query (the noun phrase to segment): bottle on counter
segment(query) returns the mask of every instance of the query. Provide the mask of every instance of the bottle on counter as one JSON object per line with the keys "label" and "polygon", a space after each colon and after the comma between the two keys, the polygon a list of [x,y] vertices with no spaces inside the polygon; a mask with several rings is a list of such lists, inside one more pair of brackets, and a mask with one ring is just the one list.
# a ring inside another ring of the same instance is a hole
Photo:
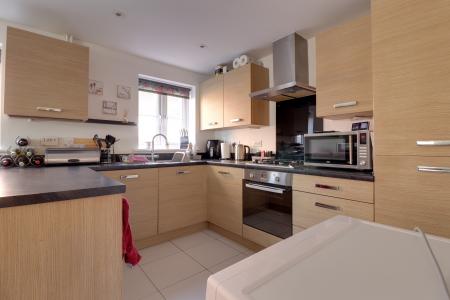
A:
{"label": "bottle on counter", "polygon": [[14,167],[14,161],[10,155],[5,155],[0,158],[0,164],[2,168],[9,168]]}

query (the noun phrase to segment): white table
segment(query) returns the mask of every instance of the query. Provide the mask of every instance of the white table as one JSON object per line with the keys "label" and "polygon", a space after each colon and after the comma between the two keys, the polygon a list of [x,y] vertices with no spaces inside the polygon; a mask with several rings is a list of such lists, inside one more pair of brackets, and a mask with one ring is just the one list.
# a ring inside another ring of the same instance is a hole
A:
{"label": "white table", "polygon": [[[418,233],[346,217],[339,216],[308,229],[276,244],[208,278],[206,300],[313,300],[426,300],[447,300],[442,282],[424,241]],[[448,285],[450,282],[450,240],[428,235],[429,240],[443,271]]]}

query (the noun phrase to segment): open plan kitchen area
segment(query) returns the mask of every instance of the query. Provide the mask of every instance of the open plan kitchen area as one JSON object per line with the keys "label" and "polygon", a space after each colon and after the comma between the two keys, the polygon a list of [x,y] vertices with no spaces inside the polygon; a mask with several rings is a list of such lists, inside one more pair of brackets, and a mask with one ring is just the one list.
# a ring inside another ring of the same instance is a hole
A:
{"label": "open plan kitchen area", "polygon": [[0,300],[413,300],[450,300],[450,0],[268,0],[226,1],[188,0],[110,1],[0,0],[0,201]]}

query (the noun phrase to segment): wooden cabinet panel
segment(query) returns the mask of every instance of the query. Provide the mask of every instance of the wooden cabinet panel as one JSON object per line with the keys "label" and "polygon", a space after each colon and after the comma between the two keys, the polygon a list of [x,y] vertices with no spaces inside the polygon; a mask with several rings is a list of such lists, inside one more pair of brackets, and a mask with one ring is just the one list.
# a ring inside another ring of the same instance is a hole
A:
{"label": "wooden cabinet panel", "polygon": [[207,174],[207,193],[208,221],[229,231],[242,236],[243,213],[242,210],[243,206],[242,199],[242,182],[244,175],[244,170],[239,168],[235,168],[215,166],[209,166]]}
{"label": "wooden cabinet panel", "polygon": [[305,228],[298,226],[293,225],[293,234],[299,233],[305,230]]}
{"label": "wooden cabinet panel", "polygon": [[318,34],[316,38],[317,72],[317,116],[322,117],[333,117],[364,116],[371,115],[373,110],[372,75],[371,24],[370,16],[365,16]]}
{"label": "wooden cabinet panel", "polygon": [[158,214],[158,169],[132,169],[128,170],[112,171],[102,172],[103,175],[126,184],[127,188],[124,196],[128,199],[130,207],[130,222],[133,238],[137,240],[148,238],[157,234]]}
{"label": "wooden cabinet panel", "polygon": [[337,215],[344,215],[369,221],[373,221],[374,217],[374,208],[372,204],[320,195],[294,191],[293,194],[293,225],[307,228],[333,217]]}
{"label": "wooden cabinet panel", "polygon": [[202,222],[207,221],[206,188],[206,175],[204,166],[187,166],[185,167],[172,167],[159,169],[159,212],[158,233],[166,232]]}
{"label": "wooden cabinet panel", "polygon": [[201,83],[200,88],[200,95],[201,127],[202,130],[219,128],[223,128],[223,100],[224,94],[223,87],[224,89],[223,75],[217,75]]}
{"label": "wooden cabinet panel", "polygon": [[224,74],[224,127],[230,127],[254,125],[269,125],[269,102],[262,100],[252,100],[249,95],[252,92],[264,89],[269,87],[268,69],[255,64],[249,64]]}
{"label": "wooden cabinet panel", "polygon": [[374,183],[372,182],[361,181],[344,179],[327,177],[294,174],[293,181],[293,188],[294,190],[329,196],[342,198],[364,202],[370,203],[374,203]]}
{"label": "wooden cabinet panel", "polygon": [[243,236],[244,238],[256,243],[261,246],[268,247],[281,241],[282,241],[282,239],[262,231],[246,225],[243,225]]}
{"label": "wooden cabinet panel", "polygon": [[[372,2],[373,52],[374,88],[374,115],[375,151],[376,155],[412,155],[435,156],[450,156],[450,42],[448,30],[450,26],[450,2],[446,0],[420,1],[398,0],[378,0]],[[428,141],[448,141],[449,146],[431,147],[417,146],[416,142],[421,140]]]}
{"label": "wooden cabinet panel", "polygon": [[5,78],[5,87],[4,110],[6,114],[16,116],[38,117],[68,119],[83,120],[87,119],[88,105],[88,83],[89,61],[89,48],[14,28],[8,27],[7,32]]}
{"label": "wooden cabinet panel", "polygon": [[[422,157],[412,156],[406,157],[384,156],[377,156],[375,160],[376,179],[375,192],[376,197],[375,206],[375,221],[378,222],[409,229],[419,226],[425,232],[441,236],[450,237],[450,174],[445,172],[450,170],[450,157]],[[418,172],[418,166],[439,167],[444,168],[443,172]]]}

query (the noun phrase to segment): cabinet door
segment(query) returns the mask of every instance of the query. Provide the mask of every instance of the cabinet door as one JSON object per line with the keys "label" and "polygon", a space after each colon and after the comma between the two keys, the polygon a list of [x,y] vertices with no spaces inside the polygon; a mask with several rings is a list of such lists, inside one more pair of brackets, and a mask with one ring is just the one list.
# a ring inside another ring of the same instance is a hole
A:
{"label": "cabinet door", "polygon": [[206,221],[207,217],[206,192],[206,175],[204,166],[188,166],[184,167],[172,167],[159,169],[159,213],[158,232],[162,233],[178,229]]}
{"label": "cabinet door", "polygon": [[128,199],[130,207],[130,224],[134,239],[137,240],[145,239],[157,234],[158,196],[158,169],[151,169],[137,170],[110,171],[106,172],[102,172],[102,174],[108,177],[122,182],[127,186],[125,196]]}
{"label": "cabinet door", "polygon": [[385,156],[377,156],[375,160],[376,179],[375,186],[375,221],[395,226],[411,229],[418,226],[425,232],[450,238],[450,157],[427,157],[411,156],[407,157]]}
{"label": "cabinet door", "polygon": [[223,126],[223,75],[219,75],[211,78],[201,83],[200,88],[200,100],[201,122],[201,130],[220,128],[224,127]]}
{"label": "cabinet door", "polygon": [[230,127],[254,125],[269,125],[269,102],[262,100],[252,100],[249,95],[252,92],[268,88],[269,85],[268,70],[261,66],[253,64],[249,64],[224,74],[224,127]]}
{"label": "cabinet door", "polygon": [[371,204],[355,201],[319,195],[294,191],[293,194],[293,224],[300,227],[307,228],[333,217],[337,215],[344,215],[369,221],[373,221],[374,217],[374,206]]}
{"label": "cabinet door", "polygon": [[5,76],[5,114],[19,116],[54,118],[83,120],[87,119],[88,97],[89,48],[14,28],[8,27],[7,32]]}
{"label": "cabinet door", "polygon": [[370,16],[365,16],[333,28],[325,32],[318,34],[316,38],[317,72],[317,116],[322,117],[329,117],[364,116],[371,115],[373,110],[372,77],[371,32]]}
{"label": "cabinet door", "polygon": [[207,174],[208,182],[207,191],[208,217],[208,221],[229,231],[242,236],[242,226],[243,222],[242,207],[242,181],[244,176],[243,169],[237,168],[228,168],[216,166],[209,166]]}
{"label": "cabinet door", "polygon": [[[374,89],[374,114],[375,150],[376,155],[405,155],[450,156],[450,41],[449,35],[450,21],[450,1],[444,0],[422,1],[396,0],[378,0],[372,2]],[[423,141],[431,146],[418,146],[417,141]],[[447,146],[433,146],[433,141],[442,144]]]}

